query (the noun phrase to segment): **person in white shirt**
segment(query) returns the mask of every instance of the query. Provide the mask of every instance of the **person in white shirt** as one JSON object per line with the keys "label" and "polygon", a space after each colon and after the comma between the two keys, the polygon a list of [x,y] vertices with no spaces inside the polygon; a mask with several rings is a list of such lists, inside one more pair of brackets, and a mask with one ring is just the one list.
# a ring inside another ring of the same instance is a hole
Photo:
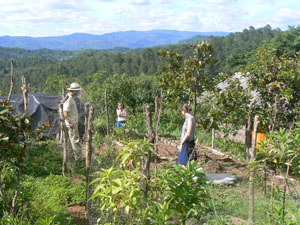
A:
{"label": "person in white shirt", "polygon": [[122,126],[122,124],[126,123],[126,121],[127,113],[125,108],[123,102],[119,101],[117,107],[117,121],[116,128],[121,128]]}
{"label": "person in white shirt", "polygon": [[78,83],[72,83],[69,89],[68,87],[69,92],[67,95],[67,100],[64,102],[63,107],[63,111],[65,119],[65,122],[68,129],[69,138],[73,151],[75,160],[81,159],[82,157],[82,151],[80,143],[80,139],[78,129],[78,119],[79,121],[77,106],[74,97],[78,96],[80,92],[81,88]]}

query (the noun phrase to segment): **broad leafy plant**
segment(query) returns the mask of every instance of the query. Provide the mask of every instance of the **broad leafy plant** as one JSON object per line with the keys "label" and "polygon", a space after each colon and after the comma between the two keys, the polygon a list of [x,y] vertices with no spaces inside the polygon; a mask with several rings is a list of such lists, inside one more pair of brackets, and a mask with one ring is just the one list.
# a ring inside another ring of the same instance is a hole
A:
{"label": "broad leafy plant", "polygon": [[173,165],[172,168],[167,170],[162,173],[159,179],[158,184],[159,190],[163,193],[164,199],[168,203],[164,203],[160,207],[162,211],[164,207],[168,206],[169,209],[175,211],[178,218],[181,224],[185,224],[187,219],[194,218],[198,218],[202,215],[209,209],[208,204],[209,199],[209,195],[206,189],[207,178],[205,178],[205,174],[196,163],[189,163],[186,168],[180,165]]}
{"label": "broad leafy plant", "polygon": [[261,159],[265,161],[276,171],[276,169],[281,169],[285,170],[287,176],[290,172],[295,173],[299,173],[300,165],[299,154],[300,156],[300,123],[297,123],[296,128],[291,131],[286,130],[288,129],[281,128],[277,131],[273,131],[268,135],[268,139],[261,144],[261,149],[258,154],[258,159]]}
{"label": "broad leafy plant", "polygon": [[153,153],[153,145],[150,141],[144,140],[134,140],[136,141],[128,142],[123,141],[124,145],[122,146],[122,150],[120,154],[118,155],[116,159],[121,161],[120,162],[121,167],[129,169],[130,168],[143,168],[144,164],[144,160],[146,156],[147,156],[149,151]]}
{"label": "broad leafy plant", "polygon": [[143,215],[144,208],[142,207],[143,193],[140,187],[141,183],[145,182],[145,177],[138,169],[130,170],[117,169],[112,167],[113,168],[106,169],[96,173],[100,177],[93,180],[91,184],[96,184],[94,192],[90,199],[99,199],[101,206],[101,211],[108,213],[111,209],[114,214],[114,223],[116,220],[116,216],[120,210],[124,210],[126,214],[129,214],[130,218],[130,225],[135,220],[139,220],[139,216]]}

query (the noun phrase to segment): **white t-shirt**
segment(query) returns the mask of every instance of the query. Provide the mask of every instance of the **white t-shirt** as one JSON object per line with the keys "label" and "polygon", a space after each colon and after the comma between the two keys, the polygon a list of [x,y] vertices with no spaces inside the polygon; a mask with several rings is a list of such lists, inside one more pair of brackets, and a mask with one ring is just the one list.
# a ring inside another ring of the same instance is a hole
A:
{"label": "white t-shirt", "polygon": [[[121,122],[126,121],[126,118],[121,116],[126,114],[126,110],[124,109],[123,108],[120,115],[122,115],[117,117],[117,121],[123,121]],[[117,116],[120,112],[120,109],[117,109]]]}

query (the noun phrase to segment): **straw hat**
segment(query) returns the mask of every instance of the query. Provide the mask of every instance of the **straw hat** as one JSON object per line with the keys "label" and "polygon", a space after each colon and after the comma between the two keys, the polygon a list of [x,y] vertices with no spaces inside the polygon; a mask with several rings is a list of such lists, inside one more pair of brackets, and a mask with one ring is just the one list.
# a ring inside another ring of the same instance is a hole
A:
{"label": "straw hat", "polygon": [[76,91],[76,90],[79,91],[81,90],[81,88],[79,84],[77,83],[71,83],[70,88],[67,89],[71,91],[73,90]]}

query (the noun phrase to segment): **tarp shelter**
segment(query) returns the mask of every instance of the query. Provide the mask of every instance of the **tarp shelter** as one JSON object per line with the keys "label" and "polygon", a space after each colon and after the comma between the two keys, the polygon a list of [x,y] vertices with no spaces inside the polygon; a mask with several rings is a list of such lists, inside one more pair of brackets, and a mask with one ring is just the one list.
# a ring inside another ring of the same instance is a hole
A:
{"label": "tarp shelter", "polygon": [[[28,93],[28,115],[34,120],[32,124],[33,129],[37,129],[41,124],[41,120],[45,123],[49,122],[52,124],[52,128],[48,129],[45,133],[45,137],[54,138],[59,131],[59,120],[58,105],[62,98],[62,95],[44,94]],[[24,103],[23,94],[14,94],[11,98],[10,103],[14,109],[14,113],[20,116],[24,114]],[[81,104],[78,98],[77,101],[78,110],[80,117],[79,124],[79,128],[81,135],[84,131],[84,108],[82,102]],[[1,96],[0,99],[2,101],[7,99],[7,96]]]}

